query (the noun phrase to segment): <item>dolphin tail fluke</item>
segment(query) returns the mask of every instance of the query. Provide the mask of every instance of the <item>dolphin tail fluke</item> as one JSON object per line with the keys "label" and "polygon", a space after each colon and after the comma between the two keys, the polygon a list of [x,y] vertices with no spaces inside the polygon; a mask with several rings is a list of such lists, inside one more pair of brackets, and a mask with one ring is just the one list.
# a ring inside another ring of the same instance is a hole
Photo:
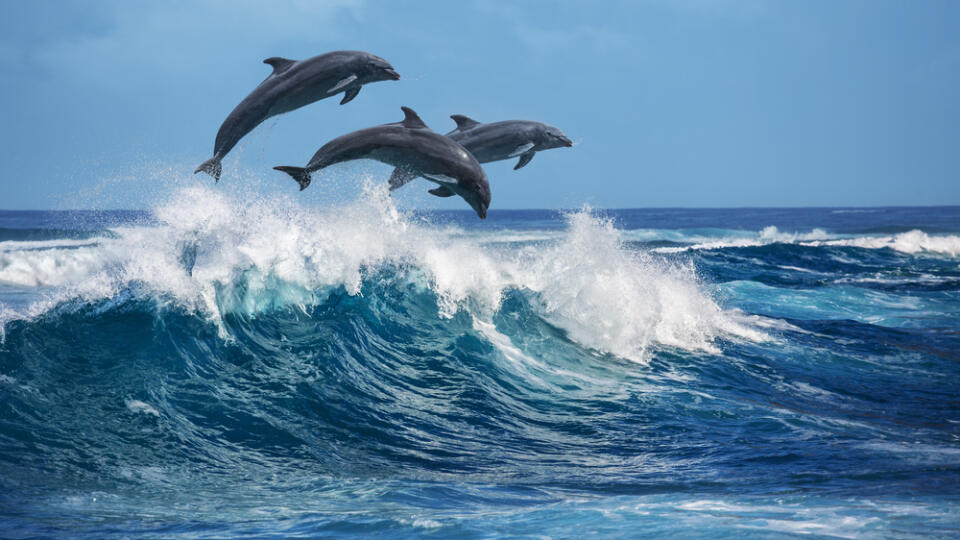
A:
{"label": "dolphin tail fluke", "polygon": [[210,175],[218,182],[221,175],[222,168],[220,158],[216,156],[204,162],[196,169],[194,174],[202,171]]}
{"label": "dolphin tail fluke", "polygon": [[273,169],[284,172],[290,175],[300,186],[301,191],[307,188],[311,182],[311,173],[304,168],[289,166],[278,166]]}

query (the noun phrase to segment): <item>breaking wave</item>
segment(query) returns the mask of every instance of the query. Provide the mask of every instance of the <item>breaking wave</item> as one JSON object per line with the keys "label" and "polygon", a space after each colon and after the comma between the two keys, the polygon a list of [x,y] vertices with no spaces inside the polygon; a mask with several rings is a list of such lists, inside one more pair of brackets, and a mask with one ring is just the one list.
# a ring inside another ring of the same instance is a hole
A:
{"label": "breaking wave", "polygon": [[773,226],[769,226],[756,233],[731,231],[719,237],[697,236],[681,236],[673,239],[689,244],[680,246],[657,247],[653,251],[661,253],[675,253],[693,250],[710,250],[732,248],[757,247],[775,244],[792,244],[811,247],[832,246],[855,247],[869,249],[891,249],[902,253],[913,254],[943,255],[953,257],[960,256],[960,235],[932,235],[919,230],[914,230],[892,235],[868,235],[830,234],[822,229],[815,229],[807,233],[784,232]]}
{"label": "breaking wave", "polygon": [[255,315],[275,308],[322,305],[338,289],[361,298],[369,284],[387,282],[398,291],[411,289],[432,295],[439,316],[449,318],[461,311],[489,322],[511,290],[528,296],[530,309],[584,347],[644,362],[650,348],[663,346],[710,351],[718,335],[763,340],[763,334],[743,322],[736,313],[725,311],[708,295],[690,264],[670,263],[646,253],[623,248],[624,237],[611,223],[584,210],[567,215],[567,228],[553,240],[523,249],[501,247],[449,226],[432,225],[396,209],[386,191],[369,186],[362,197],[348,206],[329,209],[308,208],[288,199],[245,202],[208,187],[183,188],[152,212],[156,225],[114,227],[99,238],[0,243],[0,283],[41,290],[44,297],[15,311],[5,310],[2,322],[36,315],[66,302],[87,304],[109,299],[148,298],[193,311],[221,326],[225,314]]}

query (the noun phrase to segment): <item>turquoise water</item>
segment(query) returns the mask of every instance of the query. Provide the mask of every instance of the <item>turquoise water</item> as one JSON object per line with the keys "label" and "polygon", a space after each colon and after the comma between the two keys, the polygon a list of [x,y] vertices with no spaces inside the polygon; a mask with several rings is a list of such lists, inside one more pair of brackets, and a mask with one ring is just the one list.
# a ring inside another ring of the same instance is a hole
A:
{"label": "turquoise water", "polygon": [[719,535],[865,537],[956,536],[960,495],[960,208],[495,211],[482,223],[466,212],[406,213],[375,189],[345,206],[324,210],[261,200],[252,204],[208,188],[190,188],[148,212],[0,212],[0,537],[292,537],[338,536],[537,537]]}

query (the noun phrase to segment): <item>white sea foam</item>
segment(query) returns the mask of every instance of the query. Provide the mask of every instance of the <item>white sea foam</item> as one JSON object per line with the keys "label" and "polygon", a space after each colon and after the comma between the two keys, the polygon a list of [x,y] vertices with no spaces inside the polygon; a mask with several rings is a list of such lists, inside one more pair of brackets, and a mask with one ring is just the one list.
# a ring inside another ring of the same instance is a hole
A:
{"label": "white sea foam", "polygon": [[804,241],[821,240],[829,238],[827,234],[823,229],[815,229],[807,233],[793,233],[783,232],[774,226],[769,226],[756,233],[746,236],[740,234],[713,239],[698,238],[691,241],[697,242],[689,246],[657,248],[653,251],[664,253],[672,253],[690,250],[705,250],[729,248],[750,247],[762,246],[777,243],[796,243]]}
{"label": "white sea foam", "polygon": [[[779,533],[791,535],[815,535],[833,538],[868,538],[882,522],[879,512],[896,512],[893,508],[881,508],[869,501],[858,501],[854,504],[818,503],[814,500],[812,506],[776,499],[753,502],[749,501],[729,501],[708,499],[677,502],[630,502],[604,512],[605,517],[623,520],[635,514],[643,515],[666,516],[702,530],[711,530],[717,522],[733,527],[743,529],[746,535],[753,533],[763,536]],[[863,506],[875,508],[878,512],[859,512]],[[931,517],[943,515],[928,510]],[[858,515],[849,514],[858,511]]]}
{"label": "white sea foam", "polygon": [[629,358],[645,358],[647,348],[654,345],[667,345],[713,351],[712,339],[721,332],[751,339],[763,339],[762,334],[736,322],[700,289],[693,267],[670,265],[642,252],[623,249],[620,236],[609,221],[599,220],[586,211],[569,215],[570,227],[566,237],[554,246],[536,251],[517,270],[523,269],[522,286],[541,293],[544,316],[569,332],[579,343]]}
{"label": "white sea foam", "polygon": [[87,301],[109,298],[130,287],[200,312],[218,323],[223,312],[253,313],[274,307],[313,303],[327,288],[342,286],[350,295],[362,294],[363,277],[389,265],[408,268],[409,279],[436,292],[441,317],[465,309],[486,321],[499,309],[502,296],[509,288],[534,292],[542,316],[584,346],[643,362],[651,347],[666,346],[715,352],[714,338],[722,336],[762,340],[765,334],[718,306],[702,289],[692,266],[668,264],[652,255],[624,248],[621,233],[610,223],[583,211],[568,216],[568,229],[556,240],[519,249],[486,243],[482,237],[424,223],[397,210],[384,186],[368,187],[357,201],[331,209],[306,208],[291,198],[247,200],[208,186],[181,189],[154,211],[159,226],[120,227],[94,245],[63,249],[0,252],[0,282],[21,287],[55,287],[57,292],[47,303],[16,312],[5,310],[0,323],[44,310],[56,301],[74,297]]}
{"label": "white sea foam", "polygon": [[925,274],[912,275],[905,277],[898,276],[895,272],[878,272],[868,276],[846,276],[835,279],[834,282],[840,284],[858,284],[863,283],[887,285],[922,284],[929,286],[941,284],[951,281],[951,278]]}
{"label": "white sea foam", "polygon": [[860,208],[858,209],[838,209],[831,212],[833,214],[856,214],[875,213],[883,210],[880,209],[870,208],[864,209]]}
{"label": "white sea foam", "polygon": [[485,244],[514,243],[528,243],[552,241],[559,240],[563,235],[563,231],[533,231],[511,230],[507,229],[494,232],[484,231],[466,231],[455,229],[451,231],[457,237],[474,239]]}
{"label": "white sea foam", "polygon": [[708,250],[764,246],[777,243],[794,244],[813,247],[828,246],[844,246],[871,249],[892,249],[903,253],[943,255],[954,257],[960,256],[960,235],[931,235],[919,230],[915,230],[894,235],[872,235],[866,236],[832,235],[821,229],[814,229],[810,232],[800,233],[783,232],[774,226],[768,226],[758,232],[746,234],[739,231],[730,231],[718,237],[690,236],[676,240],[691,244],[684,246],[654,248],[653,252],[664,253],[675,253],[693,250]]}
{"label": "white sea foam", "polygon": [[867,442],[858,446],[871,451],[900,455],[904,461],[920,463],[955,464],[960,463],[960,449],[952,447],[910,442],[895,442],[879,440]]}
{"label": "white sea foam", "polygon": [[44,250],[65,248],[84,247],[96,245],[98,240],[87,239],[83,240],[67,239],[57,239],[55,240],[33,241],[4,241],[0,242],[0,252],[13,251],[36,250]]}
{"label": "white sea foam", "polygon": [[413,527],[427,529],[434,529],[442,527],[442,523],[436,520],[431,519],[427,518],[415,518],[412,523]]}
{"label": "white sea foam", "polygon": [[134,413],[140,413],[155,416],[159,416],[159,412],[152,406],[142,401],[129,399],[124,402],[128,410]]}
{"label": "white sea foam", "polygon": [[919,230],[911,231],[890,236],[873,236],[810,242],[804,245],[817,246],[823,245],[840,246],[848,246],[875,249],[889,248],[901,252],[910,254],[927,253],[946,255],[953,257],[960,256],[960,236],[949,235],[939,236],[932,236]]}
{"label": "white sea foam", "polygon": [[66,250],[55,249],[39,251],[29,250],[0,252],[0,283],[33,287],[44,286],[59,286],[71,284],[84,279],[101,269],[105,259],[103,250],[92,248],[81,248]]}

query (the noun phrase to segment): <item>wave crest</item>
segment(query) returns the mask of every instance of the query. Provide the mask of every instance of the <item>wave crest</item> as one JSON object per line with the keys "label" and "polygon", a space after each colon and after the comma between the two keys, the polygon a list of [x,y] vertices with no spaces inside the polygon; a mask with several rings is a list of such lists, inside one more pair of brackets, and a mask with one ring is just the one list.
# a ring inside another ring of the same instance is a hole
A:
{"label": "wave crest", "polygon": [[[626,248],[612,222],[597,218],[587,209],[568,215],[568,229],[554,242],[520,249],[483,244],[483,238],[427,223],[397,209],[385,187],[368,184],[360,198],[345,206],[323,209],[308,208],[289,198],[244,200],[208,186],[181,189],[153,212],[159,226],[119,227],[93,244],[28,251],[7,251],[0,254],[0,280],[23,287],[55,288],[55,300],[77,299],[88,302],[116,297],[127,289],[204,314],[224,329],[221,318],[228,313],[252,315],[277,307],[313,304],[323,300],[331,290],[342,287],[349,295],[362,295],[365,280],[385,278],[387,269],[409,286],[435,294],[439,316],[450,317],[462,310],[489,321],[509,289],[532,292],[540,316],[561,329],[582,346],[644,362],[651,347],[666,346],[713,351],[713,340],[724,333],[759,340],[764,336],[737,322],[734,314],[724,311],[703,291],[693,267],[667,263],[651,255]],[[4,319],[17,318],[6,310]]]}
{"label": "wave crest", "polygon": [[690,242],[691,245],[682,246],[660,247],[652,250],[659,253],[677,253],[692,250],[711,250],[733,248],[759,247],[774,244],[791,244],[812,247],[832,246],[843,247],[856,247],[868,249],[891,249],[899,252],[913,255],[918,254],[944,255],[952,257],[960,256],[960,236],[952,235],[930,235],[918,229],[893,235],[875,236],[857,236],[830,234],[818,228],[806,233],[795,233],[780,231],[776,226],[768,226],[757,232],[747,233],[739,231],[730,233],[719,238],[701,237],[671,237],[670,241]]}

